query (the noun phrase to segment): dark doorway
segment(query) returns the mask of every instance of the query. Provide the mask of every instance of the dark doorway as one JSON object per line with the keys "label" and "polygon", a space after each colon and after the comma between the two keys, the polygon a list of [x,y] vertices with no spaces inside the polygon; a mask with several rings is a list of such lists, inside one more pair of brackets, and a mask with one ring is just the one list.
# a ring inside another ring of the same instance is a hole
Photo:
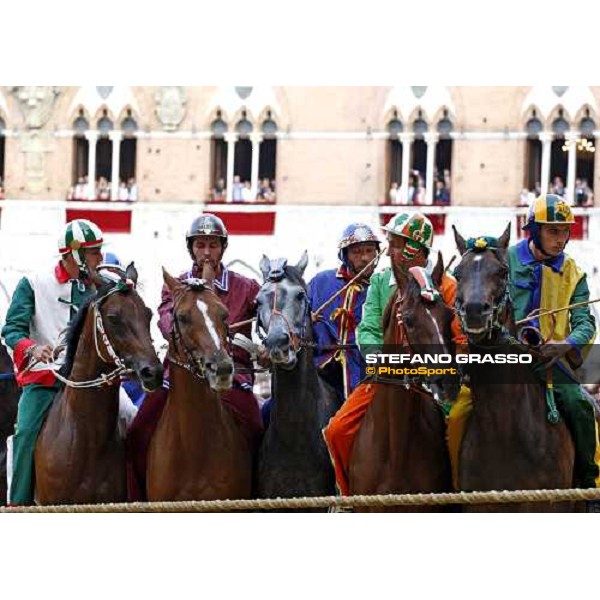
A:
{"label": "dark doorway", "polygon": [[73,170],[72,175],[73,185],[77,184],[78,179],[88,175],[89,146],[89,142],[84,136],[76,136],[73,140],[74,147],[73,150]]}
{"label": "dark doorway", "polygon": [[235,147],[234,174],[240,176],[240,182],[251,181],[252,144],[249,138],[241,138],[236,142]]}
{"label": "dark doorway", "polygon": [[273,138],[268,138],[263,140],[260,145],[259,164],[259,181],[265,178],[269,178],[273,182],[276,177],[276,160],[277,140]]}
{"label": "dark doorway", "polygon": [[0,132],[0,179],[2,183],[2,187],[4,187],[5,163],[5,136]]}
{"label": "dark doorway", "polygon": [[525,179],[524,186],[529,191],[534,192],[539,187],[541,180],[542,146],[542,144],[540,140],[536,138],[529,138],[526,142],[525,169]]}
{"label": "dark doorway", "polygon": [[106,137],[100,137],[96,144],[96,178],[105,177],[107,181],[111,181],[112,161],[112,141]]}
{"label": "dark doorway", "polygon": [[120,181],[127,183],[130,178],[136,178],[136,165],[137,143],[136,138],[126,138],[121,141],[119,173]]}

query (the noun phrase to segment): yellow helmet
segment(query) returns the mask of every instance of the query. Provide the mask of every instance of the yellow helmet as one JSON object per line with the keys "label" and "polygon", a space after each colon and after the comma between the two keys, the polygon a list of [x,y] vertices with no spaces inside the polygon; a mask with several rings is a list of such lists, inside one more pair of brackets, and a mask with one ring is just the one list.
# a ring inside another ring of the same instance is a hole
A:
{"label": "yellow helmet", "polygon": [[542,195],[535,199],[529,207],[527,223],[524,228],[527,229],[532,223],[545,224],[574,224],[575,220],[571,209],[562,197],[554,194]]}

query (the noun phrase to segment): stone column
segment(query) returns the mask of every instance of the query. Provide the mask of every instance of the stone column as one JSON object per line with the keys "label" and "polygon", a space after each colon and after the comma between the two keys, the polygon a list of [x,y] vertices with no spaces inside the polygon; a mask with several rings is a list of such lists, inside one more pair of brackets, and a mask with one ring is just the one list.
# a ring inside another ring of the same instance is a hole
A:
{"label": "stone column", "polygon": [[259,162],[260,144],[264,136],[260,133],[256,132],[251,134],[250,138],[252,143],[252,152],[251,175],[251,192],[252,200],[255,201],[257,197],[258,190]]}
{"label": "stone column", "polygon": [[227,193],[226,198],[227,202],[232,202],[233,183],[234,173],[235,145],[237,138],[237,134],[233,133],[226,133],[224,137],[227,144],[227,174],[226,187]]}
{"label": "stone column", "polygon": [[88,199],[95,199],[96,197],[95,185],[96,173],[96,144],[98,137],[98,131],[86,131],[85,136],[89,143],[88,160]]}
{"label": "stone column", "polygon": [[402,181],[400,189],[401,204],[408,204],[408,196],[409,178],[411,154],[411,146],[414,139],[414,133],[401,133],[399,137],[402,144],[402,162],[401,173]]}
{"label": "stone column", "polygon": [[577,151],[577,141],[579,137],[579,132],[570,131],[565,134],[565,140],[569,143],[568,156],[568,163],[567,180],[565,184],[566,190],[566,197],[569,203],[573,206],[575,198],[576,161]]}
{"label": "stone column", "polygon": [[120,172],[120,154],[122,134],[120,131],[110,131],[109,138],[112,143],[112,154],[111,177],[111,200],[117,200],[119,195]]}
{"label": "stone column", "polygon": [[427,147],[426,172],[426,196],[425,203],[428,205],[432,205],[434,196],[434,181],[435,155],[436,145],[440,135],[436,133],[426,133],[424,137]]}
{"label": "stone column", "polygon": [[548,191],[550,180],[550,165],[551,153],[552,133],[548,132],[542,132],[538,136],[542,144],[542,151],[541,170],[540,179],[541,193],[545,195]]}

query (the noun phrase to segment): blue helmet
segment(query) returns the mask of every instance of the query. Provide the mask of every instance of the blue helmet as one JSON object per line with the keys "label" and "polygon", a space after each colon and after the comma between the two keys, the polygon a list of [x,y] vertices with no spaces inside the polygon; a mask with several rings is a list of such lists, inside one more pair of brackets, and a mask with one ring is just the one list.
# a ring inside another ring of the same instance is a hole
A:
{"label": "blue helmet", "polygon": [[121,266],[121,263],[118,257],[114,253],[110,252],[106,252],[104,255],[104,264],[108,264],[112,265]]}
{"label": "blue helmet", "polygon": [[338,242],[338,247],[339,251],[338,256],[341,261],[346,264],[347,253],[346,249],[355,244],[368,242],[372,242],[376,243],[378,252],[380,248],[380,241],[372,229],[368,225],[361,223],[354,223],[347,226],[344,230]]}

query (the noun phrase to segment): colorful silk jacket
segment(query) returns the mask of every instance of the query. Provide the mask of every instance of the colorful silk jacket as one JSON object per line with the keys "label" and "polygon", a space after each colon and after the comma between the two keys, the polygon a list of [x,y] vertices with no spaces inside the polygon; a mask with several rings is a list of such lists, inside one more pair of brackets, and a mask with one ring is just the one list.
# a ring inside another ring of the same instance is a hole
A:
{"label": "colorful silk jacket", "polygon": [[52,385],[56,382],[53,373],[45,367],[44,363],[39,363],[26,373],[23,373],[30,361],[27,350],[35,344],[43,345],[48,344],[56,347],[60,339],[60,335],[67,327],[71,319],[84,302],[94,291],[92,283],[78,279],[72,279],[60,261],[55,267],[31,276],[22,278],[15,289],[2,331],[2,335],[7,345],[12,351],[12,356],[17,372],[17,381],[20,386],[34,383],[42,385]]}
{"label": "colorful silk jacket", "polygon": [[[550,310],[589,300],[590,295],[586,275],[578,267],[573,258],[563,252],[559,256],[543,261],[536,260],[529,247],[528,240],[523,240],[508,249],[510,280],[510,293],[515,320],[521,320],[528,316],[531,311],[537,309]],[[551,337],[556,340],[565,340],[573,346],[574,353],[570,353],[566,362],[561,361],[560,366],[569,373],[582,363],[582,356],[593,342],[596,334],[596,323],[588,305],[559,312],[554,315],[555,322],[554,329],[551,316],[543,316],[528,324],[539,329],[544,341]]]}
{"label": "colorful silk jacket", "polygon": [[[322,369],[334,361],[339,363],[342,375],[341,389],[336,389],[341,398],[346,399],[365,375],[365,364],[358,349],[344,349],[326,348],[335,345],[348,345],[356,343],[356,328],[361,319],[363,305],[367,296],[368,283],[355,282],[350,286],[322,311],[320,318],[313,325],[313,336],[317,346],[314,352],[314,362],[317,369]],[[338,269],[327,270],[317,274],[308,284],[308,296],[312,311],[315,311],[348,283],[353,277],[343,265]]]}

